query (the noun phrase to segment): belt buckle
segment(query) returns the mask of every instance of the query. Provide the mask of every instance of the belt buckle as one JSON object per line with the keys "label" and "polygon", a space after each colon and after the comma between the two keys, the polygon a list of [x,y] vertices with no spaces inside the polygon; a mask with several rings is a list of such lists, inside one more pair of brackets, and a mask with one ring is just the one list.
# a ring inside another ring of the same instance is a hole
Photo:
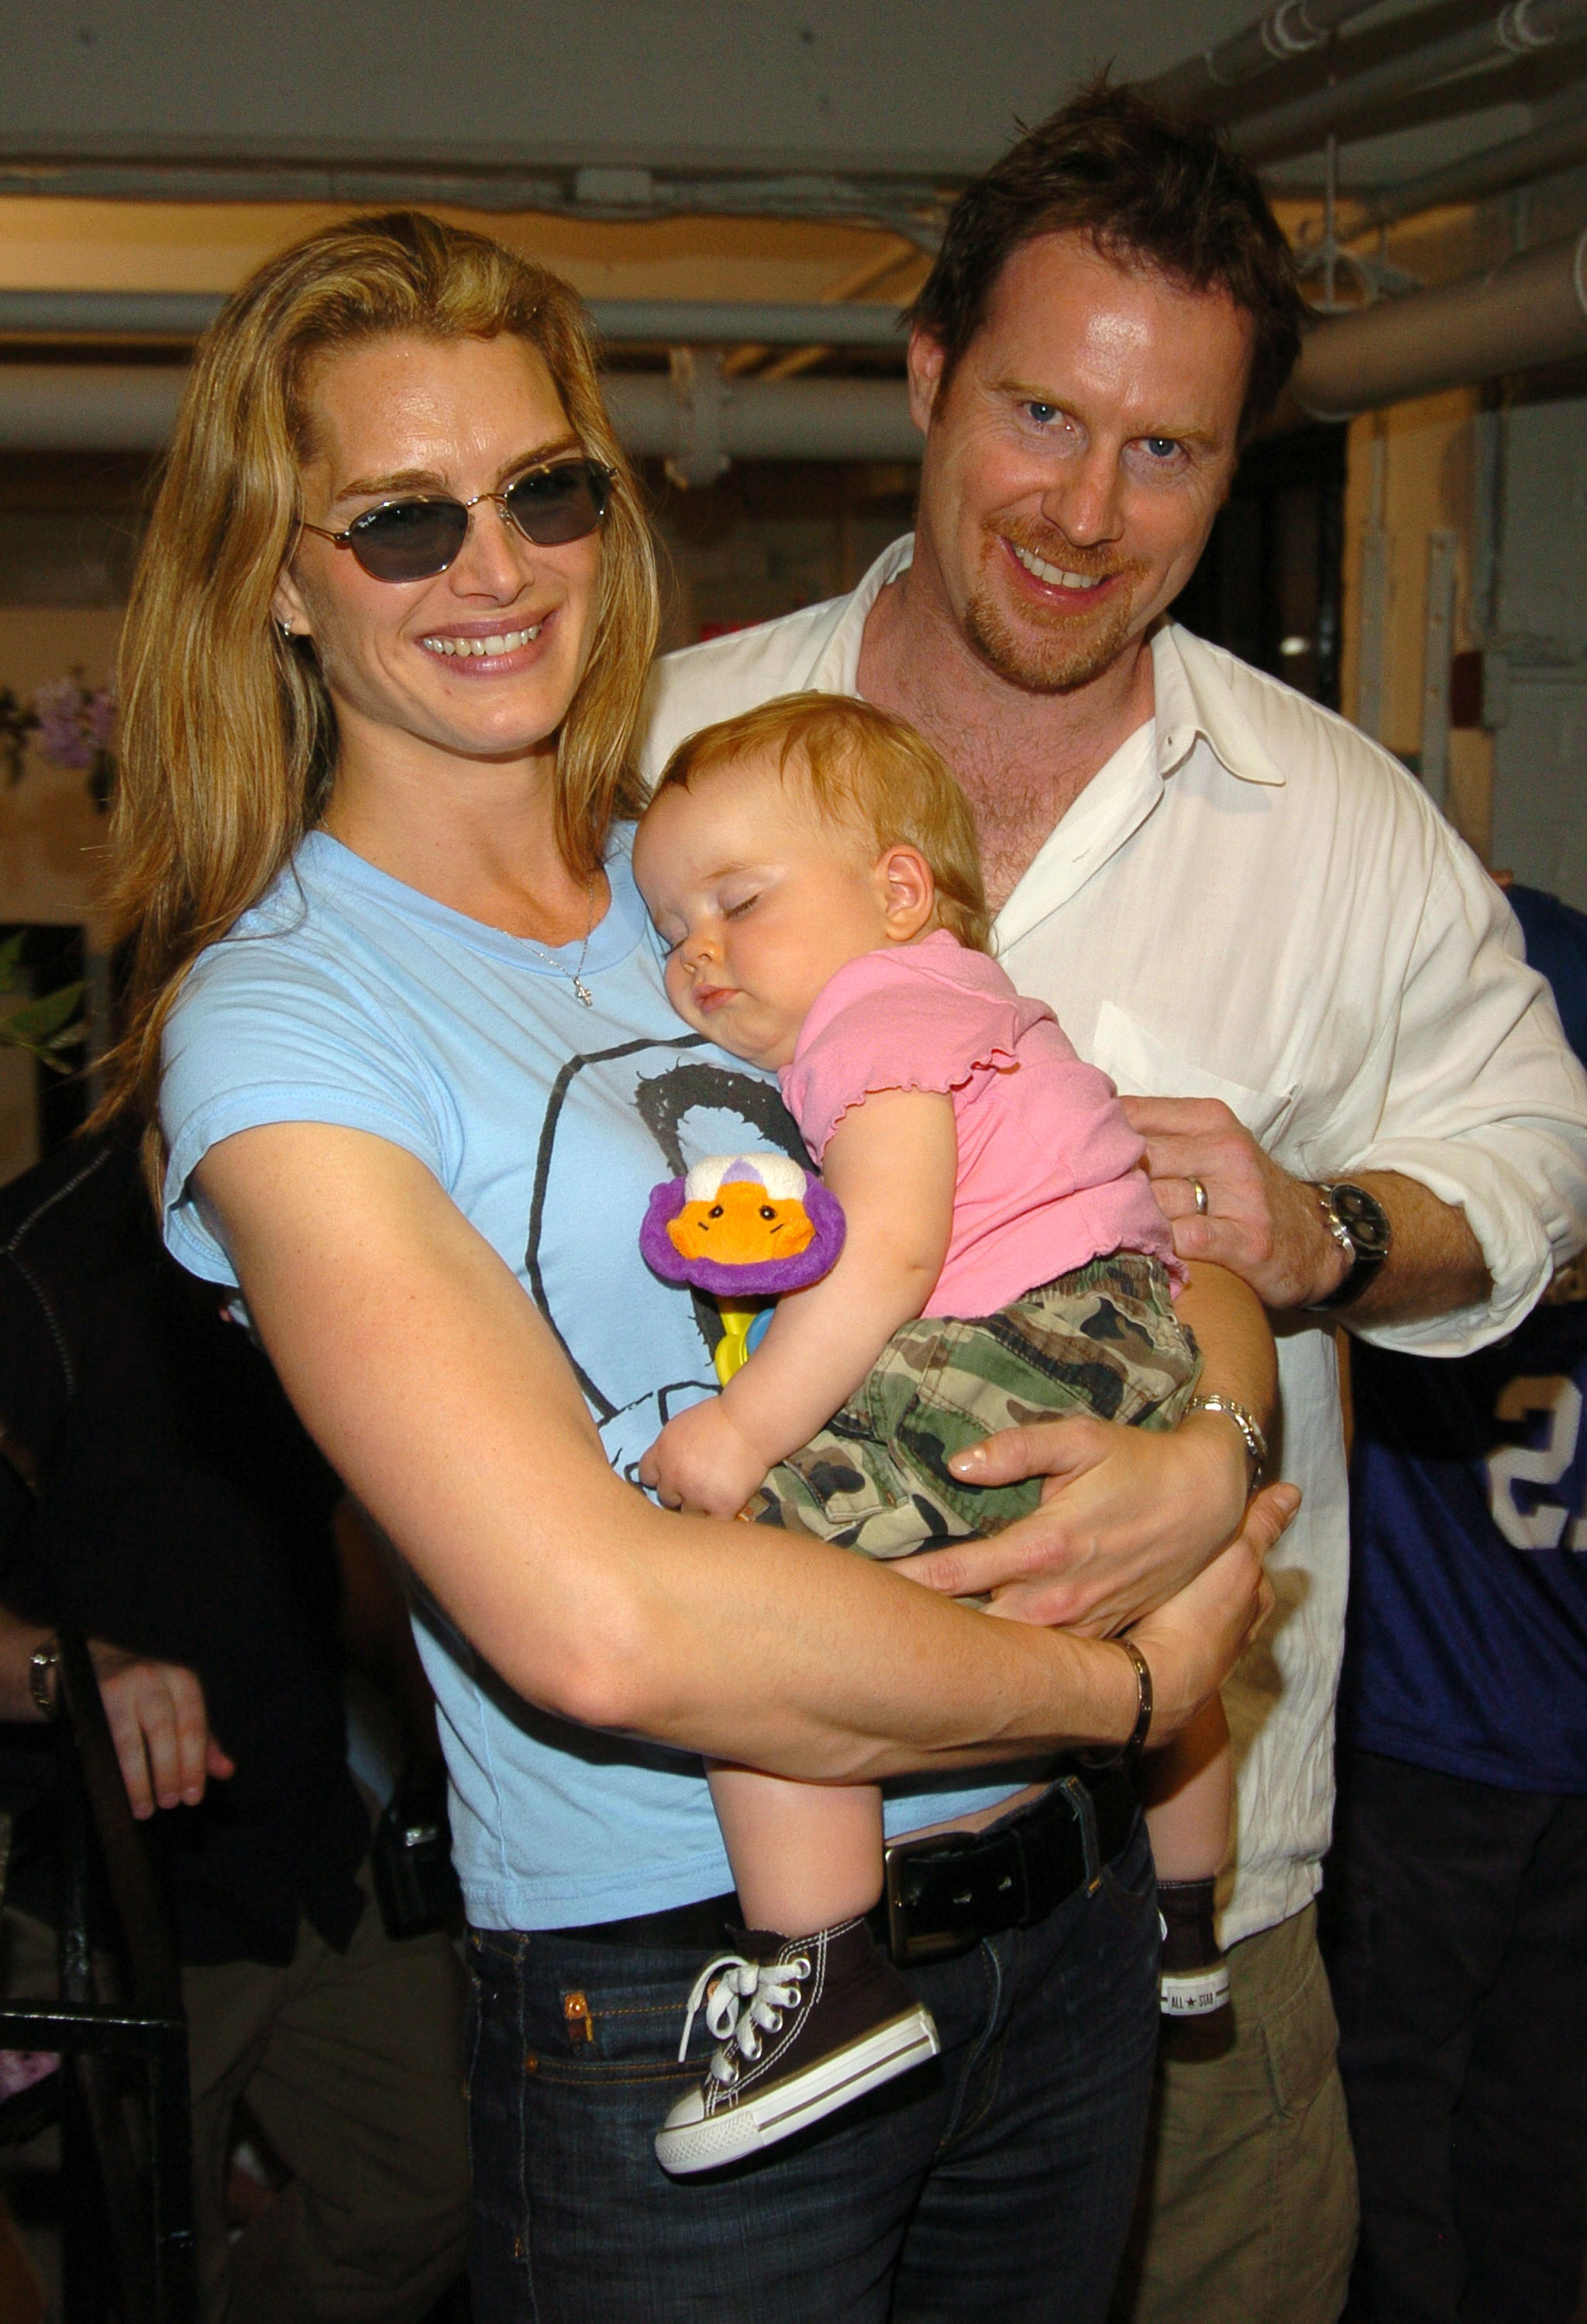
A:
{"label": "belt buckle", "polygon": [[[1022,1894],[1010,1901],[1006,1918],[991,1921],[986,1908],[992,1900],[976,1890],[985,1888],[987,1851],[977,1834],[941,1834],[889,1842],[884,1850],[885,1901],[889,1954],[895,1966],[904,1968],[955,1958],[973,1950],[993,1927],[1020,1926],[1027,1900]],[[955,1858],[963,1862],[964,1893],[944,1893],[939,1880],[936,1899],[927,1899],[923,1884],[911,1877],[912,1868],[928,1865],[951,1880]],[[916,1911],[930,1913],[935,1903],[936,1914],[929,1925],[920,1926]],[[1012,1870],[997,1882],[999,1889],[1014,1886]]]}

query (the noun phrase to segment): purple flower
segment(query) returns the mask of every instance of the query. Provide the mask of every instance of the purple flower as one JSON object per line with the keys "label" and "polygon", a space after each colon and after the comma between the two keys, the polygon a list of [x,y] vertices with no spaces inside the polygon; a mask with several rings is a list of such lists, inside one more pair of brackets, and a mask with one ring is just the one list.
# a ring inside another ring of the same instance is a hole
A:
{"label": "purple flower", "polygon": [[115,694],[109,687],[91,691],[76,677],[68,677],[38,687],[33,704],[38,721],[38,747],[42,756],[58,765],[87,770],[93,768],[101,753],[108,750],[115,712]]}
{"label": "purple flower", "polygon": [[88,696],[84,706],[84,723],[90,736],[100,749],[109,749],[113,740],[117,705],[114,687],[106,687],[96,690]]}

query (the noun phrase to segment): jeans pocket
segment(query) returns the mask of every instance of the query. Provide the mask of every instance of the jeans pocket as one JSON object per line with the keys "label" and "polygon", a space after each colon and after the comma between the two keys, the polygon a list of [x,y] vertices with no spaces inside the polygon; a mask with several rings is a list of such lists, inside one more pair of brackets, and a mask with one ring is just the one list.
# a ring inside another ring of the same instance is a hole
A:
{"label": "jeans pocket", "polygon": [[533,1941],[524,1984],[523,2039],[534,2078],[541,2087],[594,2087],[622,2083],[686,2083],[698,2076],[712,2043],[702,2015],[697,2015],[690,2034],[688,2061],[680,2061],[678,2053],[694,1978],[704,1963],[691,1955],[645,1955],[624,1950],[569,1945],[549,1938]]}
{"label": "jeans pocket", "polygon": [[1103,1869],[1100,1886],[1122,1922],[1133,1925],[1155,1917],[1157,1887],[1156,1873],[1141,1818],[1125,1846]]}

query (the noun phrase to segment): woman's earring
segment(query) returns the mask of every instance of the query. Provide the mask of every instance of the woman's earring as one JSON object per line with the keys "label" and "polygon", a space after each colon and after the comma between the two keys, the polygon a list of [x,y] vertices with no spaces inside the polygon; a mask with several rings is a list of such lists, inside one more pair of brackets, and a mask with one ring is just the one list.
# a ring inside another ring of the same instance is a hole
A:
{"label": "woman's earring", "polygon": [[279,624],[281,635],[284,642],[290,645],[295,634],[290,622],[283,620]]}

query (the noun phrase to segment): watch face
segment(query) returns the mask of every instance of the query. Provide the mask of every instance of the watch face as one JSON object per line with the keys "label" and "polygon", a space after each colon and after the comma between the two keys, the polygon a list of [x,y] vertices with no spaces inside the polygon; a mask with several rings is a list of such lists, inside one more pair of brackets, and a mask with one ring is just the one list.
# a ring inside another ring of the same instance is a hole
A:
{"label": "watch face", "polygon": [[1346,1229],[1359,1254],[1387,1257],[1390,1240],[1390,1225],[1385,1211],[1371,1194],[1357,1185],[1341,1182],[1334,1185],[1332,1194],[1333,1212]]}

